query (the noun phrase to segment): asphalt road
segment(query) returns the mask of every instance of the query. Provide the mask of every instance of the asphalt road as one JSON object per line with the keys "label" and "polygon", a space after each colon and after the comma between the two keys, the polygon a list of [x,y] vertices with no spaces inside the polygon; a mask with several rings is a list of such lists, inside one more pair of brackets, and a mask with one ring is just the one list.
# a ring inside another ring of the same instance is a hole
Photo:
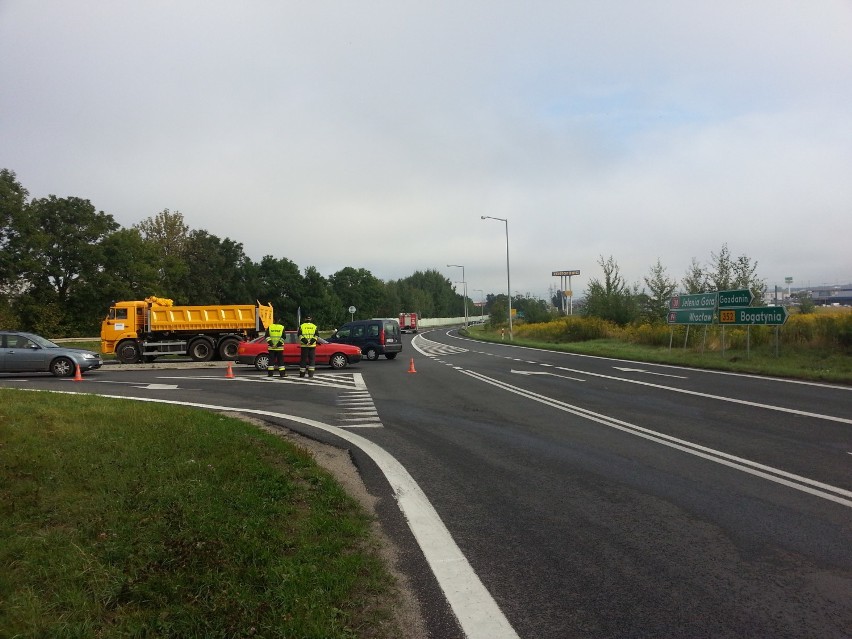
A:
{"label": "asphalt road", "polygon": [[[258,410],[265,419],[350,449],[369,490],[380,497],[381,523],[401,547],[404,566],[420,596],[432,637],[549,638],[596,637],[851,637],[852,621],[852,388],[775,380],[546,352],[463,340],[443,329],[407,338],[404,352],[394,361],[363,362],[342,372],[322,368],[314,380],[267,380],[248,367],[234,367],[235,379],[225,379],[223,369],[101,369],[76,382],[37,376],[0,376],[0,385],[67,390]],[[446,530],[431,535],[432,513]]]}

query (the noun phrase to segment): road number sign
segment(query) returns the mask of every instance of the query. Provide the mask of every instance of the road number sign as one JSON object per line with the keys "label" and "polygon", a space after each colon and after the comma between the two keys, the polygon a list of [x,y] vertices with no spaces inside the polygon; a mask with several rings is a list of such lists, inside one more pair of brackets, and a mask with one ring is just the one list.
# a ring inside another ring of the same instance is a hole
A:
{"label": "road number sign", "polygon": [[787,321],[788,315],[786,308],[777,306],[775,307],[756,307],[721,309],[719,311],[719,323],[723,325],[772,325],[777,326],[782,325]]}

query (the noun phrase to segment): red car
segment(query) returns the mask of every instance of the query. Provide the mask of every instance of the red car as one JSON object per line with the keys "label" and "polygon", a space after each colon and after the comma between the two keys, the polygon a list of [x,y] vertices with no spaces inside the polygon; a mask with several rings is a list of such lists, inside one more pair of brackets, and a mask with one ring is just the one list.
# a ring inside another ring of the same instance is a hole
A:
{"label": "red car", "polygon": [[[360,347],[339,343],[330,343],[319,337],[316,349],[316,365],[324,364],[336,369],[342,369],[351,364],[361,362],[362,354]],[[266,371],[269,359],[265,335],[248,342],[242,342],[239,345],[236,359],[237,363],[252,365],[260,371]],[[286,331],[284,351],[285,365],[298,364],[300,361],[301,351],[296,331]]]}

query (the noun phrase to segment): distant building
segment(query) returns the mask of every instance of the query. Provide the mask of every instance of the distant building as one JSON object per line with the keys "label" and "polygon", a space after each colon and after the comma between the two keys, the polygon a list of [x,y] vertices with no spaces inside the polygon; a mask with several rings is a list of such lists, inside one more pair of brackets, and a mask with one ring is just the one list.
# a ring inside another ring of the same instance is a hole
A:
{"label": "distant building", "polygon": [[791,293],[796,296],[804,294],[808,295],[816,305],[844,305],[842,306],[852,305],[852,284],[844,285],[829,285],[815,286],[792,289]]}

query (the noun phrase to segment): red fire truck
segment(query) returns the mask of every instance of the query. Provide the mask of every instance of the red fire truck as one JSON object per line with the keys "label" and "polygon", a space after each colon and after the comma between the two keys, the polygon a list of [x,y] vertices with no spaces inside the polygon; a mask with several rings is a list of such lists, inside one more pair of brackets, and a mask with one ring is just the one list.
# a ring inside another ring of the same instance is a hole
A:
{"label": "red fire truck", "polygon": [[417,332],[417,327],[418,319],[416,313],[399,313],[399,321],[401,332]]}

